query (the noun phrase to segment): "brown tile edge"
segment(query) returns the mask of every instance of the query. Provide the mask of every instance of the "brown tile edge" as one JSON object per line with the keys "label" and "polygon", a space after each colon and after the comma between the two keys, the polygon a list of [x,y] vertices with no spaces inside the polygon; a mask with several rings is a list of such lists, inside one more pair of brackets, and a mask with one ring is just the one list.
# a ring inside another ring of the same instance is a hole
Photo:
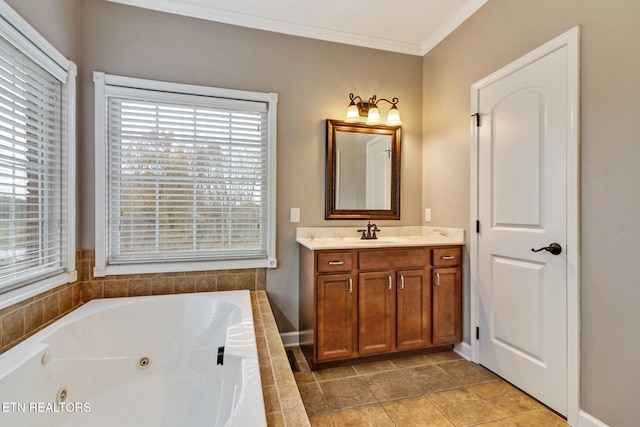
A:
{"label": "brown tile edge", "polygon": [[281,419],[276,415],[281,415],[285,426],[311,426],[292,371],[289,366],[285,350],[265,291],[254,291],[252,301],[256,306],[263,326],[261,330],[257,329],[255,333],[263,333],[266,346],[258,351],[265,351],[269,354],[258,354],[260,359],[269,357],[277,394],[280,401],[279,410],[269,414],[267,419]]}

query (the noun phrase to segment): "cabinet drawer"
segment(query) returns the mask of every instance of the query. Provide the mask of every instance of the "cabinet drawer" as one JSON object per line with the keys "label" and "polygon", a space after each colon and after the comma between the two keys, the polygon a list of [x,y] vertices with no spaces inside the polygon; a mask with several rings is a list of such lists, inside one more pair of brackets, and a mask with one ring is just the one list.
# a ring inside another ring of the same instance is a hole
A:
{"label": "cabinet drawer", "polygon": [[317,256],[317,270],[319,273],[330,272],[334,272],[351,271],[353,264],[353,256],[352,252],[320,252]]}
{"label": "cabinet drawer", "polygon": [[359,252],[359,270],[376,270],[400,268],[420,267],[424,268],[428,263],[428,249],[424,248],[409,248],[405,249],[391,249],[364,251]]}
{"label": "cabinet drawer", "polygon": [[461,260],[462,252],[460,247],[454,247],[450,248],[438,248],[433,250],[433,254],[432,267],[439,267],[456,266],[461,264]]}

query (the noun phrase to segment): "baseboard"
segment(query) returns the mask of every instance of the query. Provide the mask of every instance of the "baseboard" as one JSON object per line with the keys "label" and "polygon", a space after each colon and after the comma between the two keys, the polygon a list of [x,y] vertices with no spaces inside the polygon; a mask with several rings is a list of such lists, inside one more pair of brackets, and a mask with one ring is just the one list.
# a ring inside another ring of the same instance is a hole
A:
{"label": "baseboard", "polygon": [[[280,334],[284,347],[291,347],[300,345],[300,333],[296,331],[292,332],[288,332]],[[471,353],[471,347],[467,342],[462,342],[454,346],[454,351],[462,357],[470,361]],[[606,425],[603,424],[601,427]]]}
{"label": "baseboard", "polygon": [[295,331],[295,332],[280,333],[281,339],[285,348],[290,347],[299,346],[299,332]]}
{"label": "baseboard", "polygon": [[[300,333],[296,331],[292,332],[288,332],[280,334],[284,347],[291,347],[300,345]],[[465,342],[462,342],[454,346],[454,351],[462,357],[470,361],[471,349],[469,344]],[[603,424],[599,427],[608,427]]]}
{"label": "baseboard", "polygon": [[578,427],[610,427],[601,421],[590,415],[582,410],[580,410],[578,416]]}
{"label": "baseboard", "polygon": [[465,342],[461,342],[461,343],[455,345],[454,348],[454,352],[455,352],[467,360],[471,360],[471,345]]}

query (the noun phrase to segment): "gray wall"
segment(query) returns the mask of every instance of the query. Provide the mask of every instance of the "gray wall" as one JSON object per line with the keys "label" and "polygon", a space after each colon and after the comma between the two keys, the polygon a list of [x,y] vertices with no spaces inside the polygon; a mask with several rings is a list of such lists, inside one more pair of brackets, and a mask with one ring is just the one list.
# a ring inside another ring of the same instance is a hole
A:
{"label": "gray wall", "polygon": [[[246,90],[278,93],[277,202],[277,253],[279,268],[267,271],[267,287],[281,331],[298,330],[298,249],[295,239],[295,226],[340,225],[339,221],[324,222],[325,118],[344,119],[350,91],[363,96],[400,97],[399,109],[403,115],[403,189],[402,224],[419,224],[422,149],[421,130],[422,97],[420,90],[422,79],[422,58],[248,29],[130,7],[101,0],[82,0],[81,5],[80,47],[81,69],[79,85],[81,114],[79,165],[81,216],[80,231],[82,249],[94,248],[93,149],[93,91],[92,72],[96,70],[118,75]],[[289,212],[292,207],[301,208],[301,223],[289,223]]]}
{"label": "gray wall", "polygon": [[10,6],[19,14],[57,49],[69,59],[78,64],[78,54],[80,42],[78,37],[79,23],[79,8],[80,0],[4,0]]}
{"label": "gray wall", "polygon": [[532,1],[491,0],[423,59],[424,135],[424,159],[423,206],[432,208],[433,223],[444,226],[469,227],[470,85],[576,25],[582,27],[581,58],[581,229],[582,237],[581,340],[582,361],[581,408],[612,427],[637,425],[640,415],[640,335],[639,284],[640,226],[636,217],[640,207],[640,109],[637,104],[640,97],[640,2],[628,0],[538,0]]}

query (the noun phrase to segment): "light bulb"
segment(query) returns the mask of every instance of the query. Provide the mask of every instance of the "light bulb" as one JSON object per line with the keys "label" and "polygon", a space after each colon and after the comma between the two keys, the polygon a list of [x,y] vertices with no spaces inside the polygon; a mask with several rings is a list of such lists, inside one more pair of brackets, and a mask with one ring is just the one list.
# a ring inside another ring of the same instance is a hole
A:
{"label": "light bulb", "polygon": [[376,105],[374,104],[369,108],[368,113],[367,124],[372,125],[379,124],[380,122],[380,112]]}
{"label": "light bulb", "polygon": [[347,110],[345,122],[353,123],[354,122],[358,122],[359,120],[359,113],[357,105],[352,101],[349,105]]}
{"label": "light bulb", "polygon": [[395,105],[389,110],[387,117],[386,125],[391,126],[398,126],[402,124],[402,120],[401,122],[400,117],[399,111]]}

